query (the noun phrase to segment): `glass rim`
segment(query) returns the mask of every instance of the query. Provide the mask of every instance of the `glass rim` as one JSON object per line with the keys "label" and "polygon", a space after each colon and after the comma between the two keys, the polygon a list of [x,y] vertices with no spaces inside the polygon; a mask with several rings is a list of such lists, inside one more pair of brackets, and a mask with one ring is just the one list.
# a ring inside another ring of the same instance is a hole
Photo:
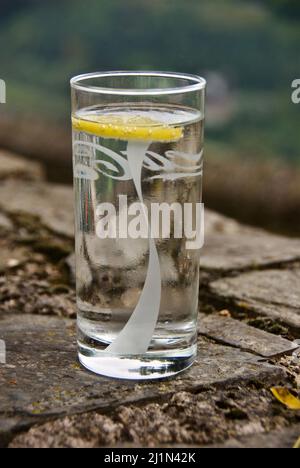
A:
{"label": "glass rim", "polygon": [[[169,72],[143,71],[108,71],[104,72],[97,72],[78,75],[72,78],[70,82],[72,89],[92,93],[118,95],[129,95],[133,96],[144,95],[160,95],[181,94],[203,90],[206,86],[206,80],[198,75],[181,73]],[[190,84],[166,87],[162,88],[155,87],[149,88],[111,88],[111,87],[87,85],[83,83],[87,80],[96,79],[98,78],[121,77],[126,77],[131,76],[158,77],[180,79],[189,81]]]}

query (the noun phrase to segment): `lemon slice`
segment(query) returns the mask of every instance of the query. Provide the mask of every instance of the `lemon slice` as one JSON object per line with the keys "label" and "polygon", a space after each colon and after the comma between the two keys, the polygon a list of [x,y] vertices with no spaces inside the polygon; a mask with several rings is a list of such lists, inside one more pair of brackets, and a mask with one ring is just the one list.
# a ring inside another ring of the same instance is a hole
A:
{"label": "lemon slice", "polygon": [[107,138],[125,140],[154,141],[165,142],[178,141],[183,135],[183,127],[173,127],[166,125],[147,117],[123,113],[119,115],[115,114],[97,115],[88,115],[88,120],[78,117],[72,116],[72,125],[74,130],[93,134],[100,137]]}

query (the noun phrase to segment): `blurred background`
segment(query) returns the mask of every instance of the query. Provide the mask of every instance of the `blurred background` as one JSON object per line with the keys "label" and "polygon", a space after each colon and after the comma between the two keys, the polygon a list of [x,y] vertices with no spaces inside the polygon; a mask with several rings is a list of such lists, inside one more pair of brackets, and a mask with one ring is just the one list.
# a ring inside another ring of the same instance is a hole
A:
{"label": "blurred background", "polygon": [[1,58],[0,65],[0,78],[7,82],[7,104],[0,106],[0,148],[43,162],[49,180],[62,183],[72,183],[71,162],[70,109],[69,80],[73,75],[86,72],[121,69],[140,70],[167,70],[200,74],[208,80],[206,138],[206,158],[204,200],[207,206],[248,223],[293,236],[300,235],[299,215],[300,211],[300,107],[291,102],[292,81],[300,76],[300,0],[85,0],[1,0],[0,29]]}

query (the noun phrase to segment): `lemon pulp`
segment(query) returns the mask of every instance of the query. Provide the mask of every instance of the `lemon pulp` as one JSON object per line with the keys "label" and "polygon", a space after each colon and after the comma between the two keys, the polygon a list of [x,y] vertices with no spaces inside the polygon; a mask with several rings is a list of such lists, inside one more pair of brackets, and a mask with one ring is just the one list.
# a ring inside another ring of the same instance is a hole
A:
{"label": "lemon pulp", "polygon": [[183,137],[183,128],[179,126],[170,126],[146,116],[135,115],[123,112],[122,114],[114,114],[114,113],[102,115],[98,114],[88,114],[88,119],[73,115],[72,118],[72,125],[74,130],[89,133],[100,137],[107,138],[125,140],[154,141],[162,142],[177,141]]}

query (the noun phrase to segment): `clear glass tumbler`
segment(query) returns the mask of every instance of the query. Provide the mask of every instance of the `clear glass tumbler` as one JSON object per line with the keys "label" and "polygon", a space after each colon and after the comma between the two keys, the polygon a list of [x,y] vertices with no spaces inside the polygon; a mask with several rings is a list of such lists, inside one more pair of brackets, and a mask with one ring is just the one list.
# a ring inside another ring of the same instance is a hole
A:
{"label": "clear glass tumbler", "polygon": [[73,154],[76,225],[76,265],[79,360],[86,368],[101,375],[129,379],[149,379],[167,377],[188,368],[194,361],[197,349],[197,323],[200,251],[203,240],[203,212],[201,202],[203,155],[205,79],[195,76],[176,73],[132,72],[119,71],[82,75],[71,79],[72,98]]}

